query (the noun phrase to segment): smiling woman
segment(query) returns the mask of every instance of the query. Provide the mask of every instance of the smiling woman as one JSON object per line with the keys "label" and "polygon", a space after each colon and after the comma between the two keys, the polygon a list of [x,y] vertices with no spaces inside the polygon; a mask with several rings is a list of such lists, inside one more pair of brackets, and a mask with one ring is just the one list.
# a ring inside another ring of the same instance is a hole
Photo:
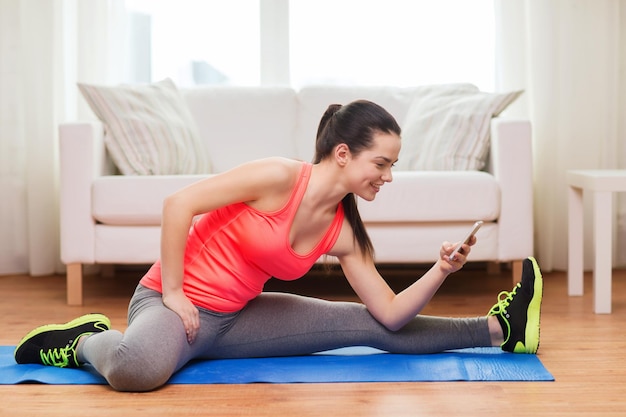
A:
{"label": "smiling woman", "polygon": [[296,87],[312,84],[396,85],[401,86],[455,82],[470,82],[487,91],[494,88],[494,62],[495,32],[493,0],[442,0],[435,2],[428,0],[322,0],[313,2],[280,0],[208,1],[126,0],[131,26],[131,39],[128,45],[137,45],[134,49],[152,51],[143,62],[137,61],[138,54],[129,54],[130,66],[150,67],[151,79],[130,81],[153,81],[169,77],[181,86],[204,84],[257,85],[267,83],[291,84]]}
{"label": "smiling woman", "polygon": [[[373,201],[380,186],[392,180],[391,167],[400,150],[400,128],[394,117],[381,106],[369,100],[356,100],[344,105],[329,105],[319,122],[314,163],[279,157],[257,159],[199,180],[165,197],[162,206],[160,256],[140,281],[129,305],[128,326],[125,333],[111,329],[111,321],[102,314],[88,314],[62,325],[41,326],[28,333],[18,344],[14,354],[17,364],[33,363],[61,367],[79,367],[88,362],[104,377],[113,389],[121,391],[149,391],[160,387],[189,361],[200,359],[296,356],[349,346],[368,346],[392,353],[421,354],[471,347],[499,346],[509,352],[536,353],[539,342],[540,311],[543,288],[541,273],[534,258],[524,259],[521,282],[502,296],[486,316],[457,318],[427,316],[420,313],[449,275],[462,269],[477,239],[471,237],[452,259],[453,244],[442,242],[437,260],[427,272],[397,294],[376,269],[372,244],[356,204],[356,195]],[[346,279],[362,303],[333,301],[264,290],[264,285],[272,278],[291,281],[303,277],[325,254],[336,258]]]}

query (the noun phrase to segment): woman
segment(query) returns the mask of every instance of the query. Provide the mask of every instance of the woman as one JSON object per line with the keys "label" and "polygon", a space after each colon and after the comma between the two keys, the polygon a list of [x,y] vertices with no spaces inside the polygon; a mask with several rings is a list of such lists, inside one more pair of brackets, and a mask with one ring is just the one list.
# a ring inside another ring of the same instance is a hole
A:
{"label": "woman", "polygon": [[[454,319],[418,315],[449,274],[461,269],[476,239],[472,239],[453,260],[449,258],[455,246],[444,241],[436,264],[413,284],[396,296],[376,270],[372,245],[357,210],[355,195],[371,202],[384,184],[392,181],[392,169],[400,150],[400,129],[394,118],[381,107],[362,99],[344,106],[330,105],[319,123],[314,164],[282,158],[271,158],[250,162],[182,189],[164,200],[160,258],[142,278],[130,303],[128,327],[124,334],[110,329],[110,320],[101,314],[90,314],[62,325],[41,326],[28,334],[15,349],[16,362],[76,367],[88,362],[100,372],[114,389],[122,391],[150,391],[166,383],[170,376],[192,359],[298,355],[353,345],[365,345],[396,353],[420,354],[476,346],[499,346],[508,351],[534,353],[538,348],[542,277],[534,258],[525,259],[521,283],[496,304],[486,317]],[[290,281],[302,277],[322,254],[337,257],[345,276],[363,303],[333,302],[288,294],[262,293],[263,284],[271,277]]]}

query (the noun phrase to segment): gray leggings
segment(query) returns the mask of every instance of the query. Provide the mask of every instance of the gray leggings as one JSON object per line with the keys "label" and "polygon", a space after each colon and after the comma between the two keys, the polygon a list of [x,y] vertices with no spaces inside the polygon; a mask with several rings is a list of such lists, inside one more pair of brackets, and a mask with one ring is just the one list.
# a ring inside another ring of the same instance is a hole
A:
{"label": "gray leggings", "polygon": [[138,285],[129,307],[128,327],[125,333],[113,330],[95,334],[83,340],[78,351],[78,360],[90,363],[108,382],[114,389],[121,391],[149,391],[161,386],[178,370],[192,359],[259,357],[300,355],[348,346],[368,346],[395,353],[420,354],[467,347],[491,346],[491,342],[486,318],[445,318],[418,316],[399,331],[393,332],[388,330],[372,317],[362,304],[350,302],[335,302],[282,293],[263,293],[238,312],[225,314],[200,309],[200,329],[193,345],[188,343],[182,321],[177,314],[164,306],[160,293]]}

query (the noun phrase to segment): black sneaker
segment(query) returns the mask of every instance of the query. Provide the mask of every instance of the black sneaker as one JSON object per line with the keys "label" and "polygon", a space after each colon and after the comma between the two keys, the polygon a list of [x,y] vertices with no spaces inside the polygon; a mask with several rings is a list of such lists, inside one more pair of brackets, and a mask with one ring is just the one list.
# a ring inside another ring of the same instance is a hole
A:
{"label": "black sneaker", "polygon": [[80,366],[76,356],[76,345],[80,337],[84,335],[101,332],[110,329],[111,324],[109,319],[101,314],[87,314],[65,324],[54,324],[46,325],[36,328],[23,338],[16,348],[14,354],[17,364],[26,364],[31,363],[51,366],[76,368]]}
{"label": "black sneaker", "polygon": [[505,340],[501,347],[505,351],[517,353],[536,353],[539,347],[540,315],[543,287],[543,281],[539,266],[534,258],[530,257],[523,261],[523,265],[521,282],[516,285],[511,292],[504,291],[499,294],[497,303],[493,306],[488,315],[497,317],[503,330]]}

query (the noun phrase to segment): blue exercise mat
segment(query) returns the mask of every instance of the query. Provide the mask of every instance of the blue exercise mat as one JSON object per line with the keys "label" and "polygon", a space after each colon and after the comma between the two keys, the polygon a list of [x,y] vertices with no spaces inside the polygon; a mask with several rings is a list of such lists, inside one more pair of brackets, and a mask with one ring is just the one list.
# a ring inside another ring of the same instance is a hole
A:
{"label": "blue exercise mat", "polygon": [[[315,383],[338,382],[399,382],[422,381],[553,381],[554,377],[547,371],[536,355],[514,354],[503,352],[498,348],[473,348],[426,355],[391,354],[367,347],[350,347],[307,356],[193,361],[170,378],[170,384],[232,384],[255,383]],[[71,384],[106,384],[105,380],[89,364],[78,369],[58,368],[32,364],[16,365],[13,355],[14,346],[0,346],[0,384],[37,383],[66,385]]]}

